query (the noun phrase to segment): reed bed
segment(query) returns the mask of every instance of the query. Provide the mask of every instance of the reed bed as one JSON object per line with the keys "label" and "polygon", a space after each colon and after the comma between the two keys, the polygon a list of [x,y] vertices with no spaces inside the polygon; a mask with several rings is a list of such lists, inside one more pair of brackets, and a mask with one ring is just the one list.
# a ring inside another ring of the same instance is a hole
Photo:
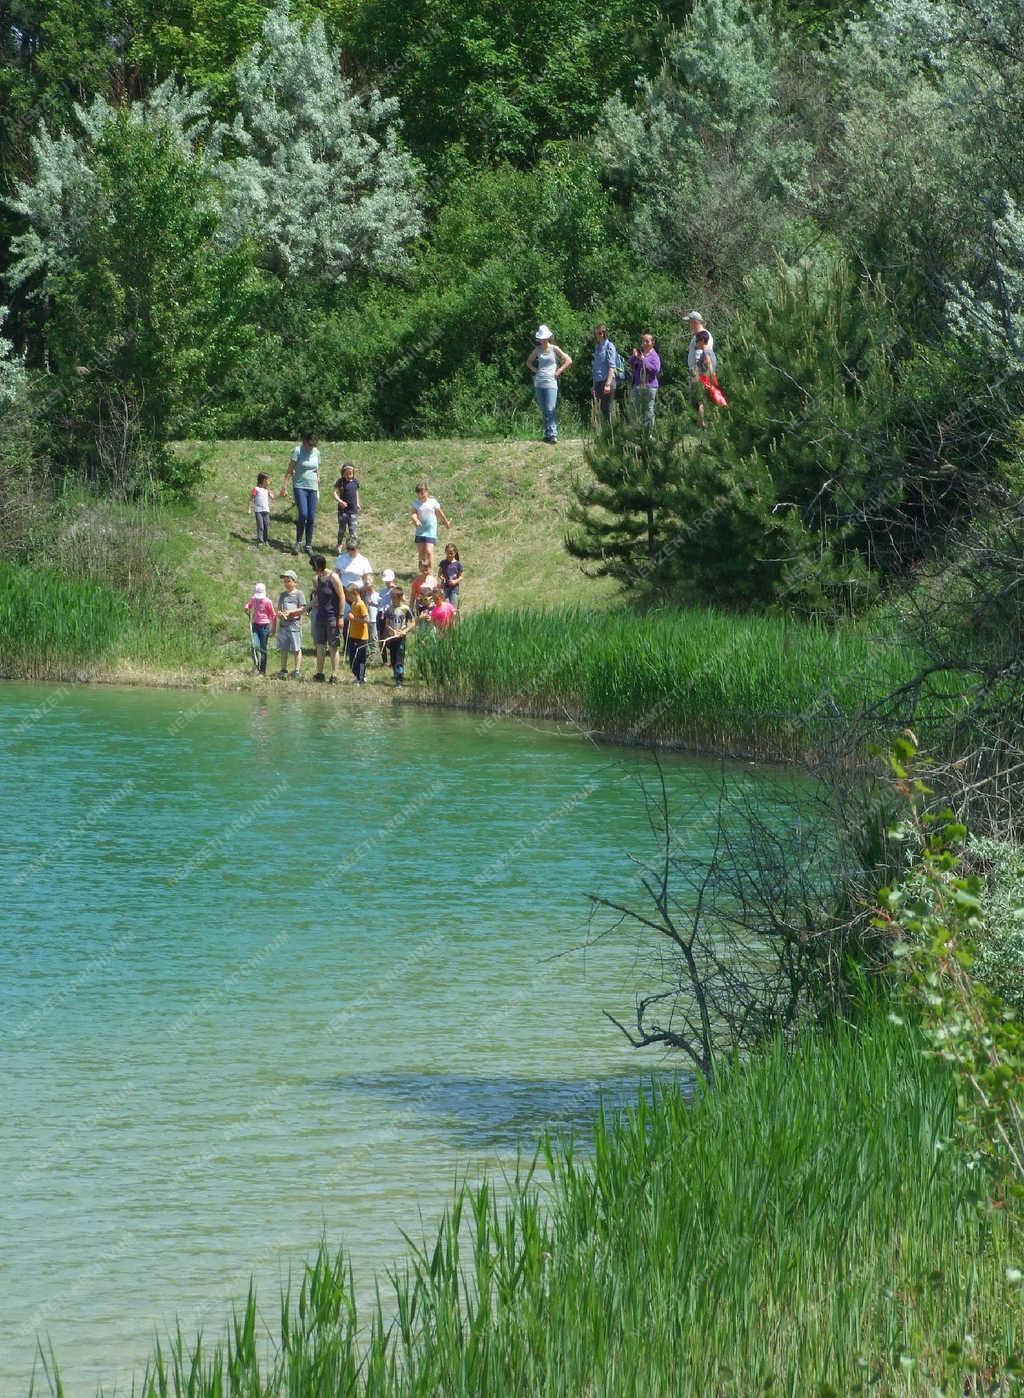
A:
{"label": "reed bed", "polygon": [[0,677],[61,679],[71,676],[82,665],[128,658],[137,663],[167,663],[178,665],[202,662],[199,640],[177,618],[172,608],[160,605],[157,589],[137,589],[130,593],[91,579],[73,576],[57,568],[33,568],[0,560]]}
{"label": "reed bed", "polygon": [[911,676],[915,657],[896,643],[894,627],[887,643],[868,625],[825,626],[774,616],[738,616],[704,608],[647,613],[592,612],[570,609],[490,611],[464,617],[458,627],[416,647],[417,671],[436,701],[535,716],[566,716],[617,739],[675,744],[704,750],[785,759],[827,743],[832,729]]}
{"label": "reed bed", "polygon": [[979,1208],[973,1174],[948,1140],[953,1126],[948,1080],[910,1034],[880,1014],[864,1027],[807,1035],[791,1049],[771,1046],[745,1065],[733,1065],[691,1105],[675,1089],[595,1127],[592,1153],[546,1142],[542,1149],[549,1183],[542,1194],[527,1167],[499,1193],[486,1183],[459,1192],[435,1239],[410,1252],[392,1315],[379,1306],[361,1331],[345,1260],[321,1250],[294,1296],[282,1298],[280,1337],[270,1351],[252,1292],[219,1348],[190,1347],[181,1336],[156,1357],[140,1388],[146,1398],[338,1395],[605,1395],[624,1398],[658,1395],[907,1395],[991,1392],[1016,1369],[1021,1343],[1020,1220],[1014,1211]]}

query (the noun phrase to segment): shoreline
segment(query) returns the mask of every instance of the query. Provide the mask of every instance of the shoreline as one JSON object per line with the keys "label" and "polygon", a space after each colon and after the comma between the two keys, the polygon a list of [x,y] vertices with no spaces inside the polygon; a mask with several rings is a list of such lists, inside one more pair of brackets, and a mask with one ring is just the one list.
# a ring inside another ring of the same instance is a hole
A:
{"label": "shoreline", "polygon": [[[400,696],[390,684],[374,682],[378,669],[368,673],[366,686],[360,689],[360,702],[390,703],[425,709],[447,710],[483,716],[484,722],[532,720],[560,724],[573,729],[581,739],[604,745],[650,750],[700,758],[783,766],[808,764],[822,757],[823,745],[806,734],[803,740],[795,736],[792,745],[741,735],[723,743],[701,738],[699,732],[670,734],[657,740],[637,732],[639,719],[631,719],[620,728],[593,727],[585,714],[553,706],[477,701],[428,692],[422,681],[407,681]],[[261,682],[252,674],[190,672],[131,665],[121,669],[90,672],[77,665],[50,669],[43,674],[15,674],[0,669],[0,684],[166,690],[205,695],[257,693],[265,684],[279,690],[271,677]],[[320,696],[321,687],[303,682],[301,688],[291,683],[280,692]],[[323,695],[330,694],[334,703],[351,687],[342,684],[334,688],[323,686]]]}

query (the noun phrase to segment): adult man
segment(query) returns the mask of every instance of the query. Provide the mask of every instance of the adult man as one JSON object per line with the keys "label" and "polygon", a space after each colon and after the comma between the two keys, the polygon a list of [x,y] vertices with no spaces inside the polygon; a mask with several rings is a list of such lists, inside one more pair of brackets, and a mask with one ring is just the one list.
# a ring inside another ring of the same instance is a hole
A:
{"label": "adult man", "polygon": [[338,554],[335,567],[340,576],[343,588],[347,589],[354,585],[361,590],[366,580],[373,572],[373,566],[365,556],[360,553],[356,539],[350,536],[346,543],[346,549]]}
{"label": "adult man", "polygon": [[[713,352],[714,343],[712,334],[706,330],[702,313],[695,310],[690,312],[687,318],[691,332],[688,350],[687,361],[689,377],[689,395],[691,405],[697,410],[699,426],[704,428],[704,392],[698,376],[697,357],[700,350]],[[698,333],[707,337],[698,348],[697,338]]]}
{"label": "adult man", "polygon": [[593,329],[595,344],[592,363],[592,397],[595,403],[600,404],[600,410],[605,423],[610,423],[614,404],[616,381],[616,364],[617,356],[616,347],[610,339],[605,324],[598,324]]}

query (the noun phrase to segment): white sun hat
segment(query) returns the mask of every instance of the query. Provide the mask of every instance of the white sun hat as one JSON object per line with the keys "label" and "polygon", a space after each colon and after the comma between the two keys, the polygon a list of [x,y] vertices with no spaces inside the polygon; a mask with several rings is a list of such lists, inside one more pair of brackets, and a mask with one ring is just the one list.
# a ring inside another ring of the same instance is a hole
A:
{"label": "white sun hat", "polygon": [[539,327],[535,334],[535,340],[540,341],[553,339],[553,332],[546,324],[542,323]]}
{"label": "white sun hat", "polygon": [[382,577],[382,581],[386,583],[393,582],[395,581],[395,574],[394,570],[388,568],[383,570]]}
{"label": "white sun hat", "polygon": [[700,311],[692,310],[687,317],[687,321],[699,321],[703,323],[704,317]]}

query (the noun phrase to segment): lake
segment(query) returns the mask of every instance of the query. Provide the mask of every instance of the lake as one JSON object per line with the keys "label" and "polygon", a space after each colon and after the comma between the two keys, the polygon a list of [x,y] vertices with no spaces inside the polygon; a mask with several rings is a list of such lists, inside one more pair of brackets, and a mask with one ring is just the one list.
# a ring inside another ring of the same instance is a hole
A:
{"label": "lake", "polygon": [[[128,1381],[179,1318],[186,1334],[218,1335],[254,1275],[265,1316],[274,1318],[280,1285],[325,1238],[349,1251],[363,1295],[403,1250],[402,1229],[420,1238],[434,1227],[456,1180],[511,1161],[545,1129],[584,1132],[600,1101],[631,1101],[651,1074],[675,1071],[663,1057],[633,1051],[601,1011],[631,1018],[634,991],[649,984],[631,941],[611,936],[587,948],[588,893],[630,897],[636,882],[626,852],[651,849],[637,774],[651,769],[643,753],[593,746],[571,730],[427,709],[368,694],[268,685],[263,695],[4,685],[0,690],[3,818],[0,1040],[6,1104],[0,1150],[6,1216],[0,1239],[0,1392],[25,1393],[38,1340],[52,1342],[71,1393]],[[711,836],[720,764],[672,757],[664,762],[678,837],[699,853]],[[768,801],[781,779],[771,769],[731,769]]]}

